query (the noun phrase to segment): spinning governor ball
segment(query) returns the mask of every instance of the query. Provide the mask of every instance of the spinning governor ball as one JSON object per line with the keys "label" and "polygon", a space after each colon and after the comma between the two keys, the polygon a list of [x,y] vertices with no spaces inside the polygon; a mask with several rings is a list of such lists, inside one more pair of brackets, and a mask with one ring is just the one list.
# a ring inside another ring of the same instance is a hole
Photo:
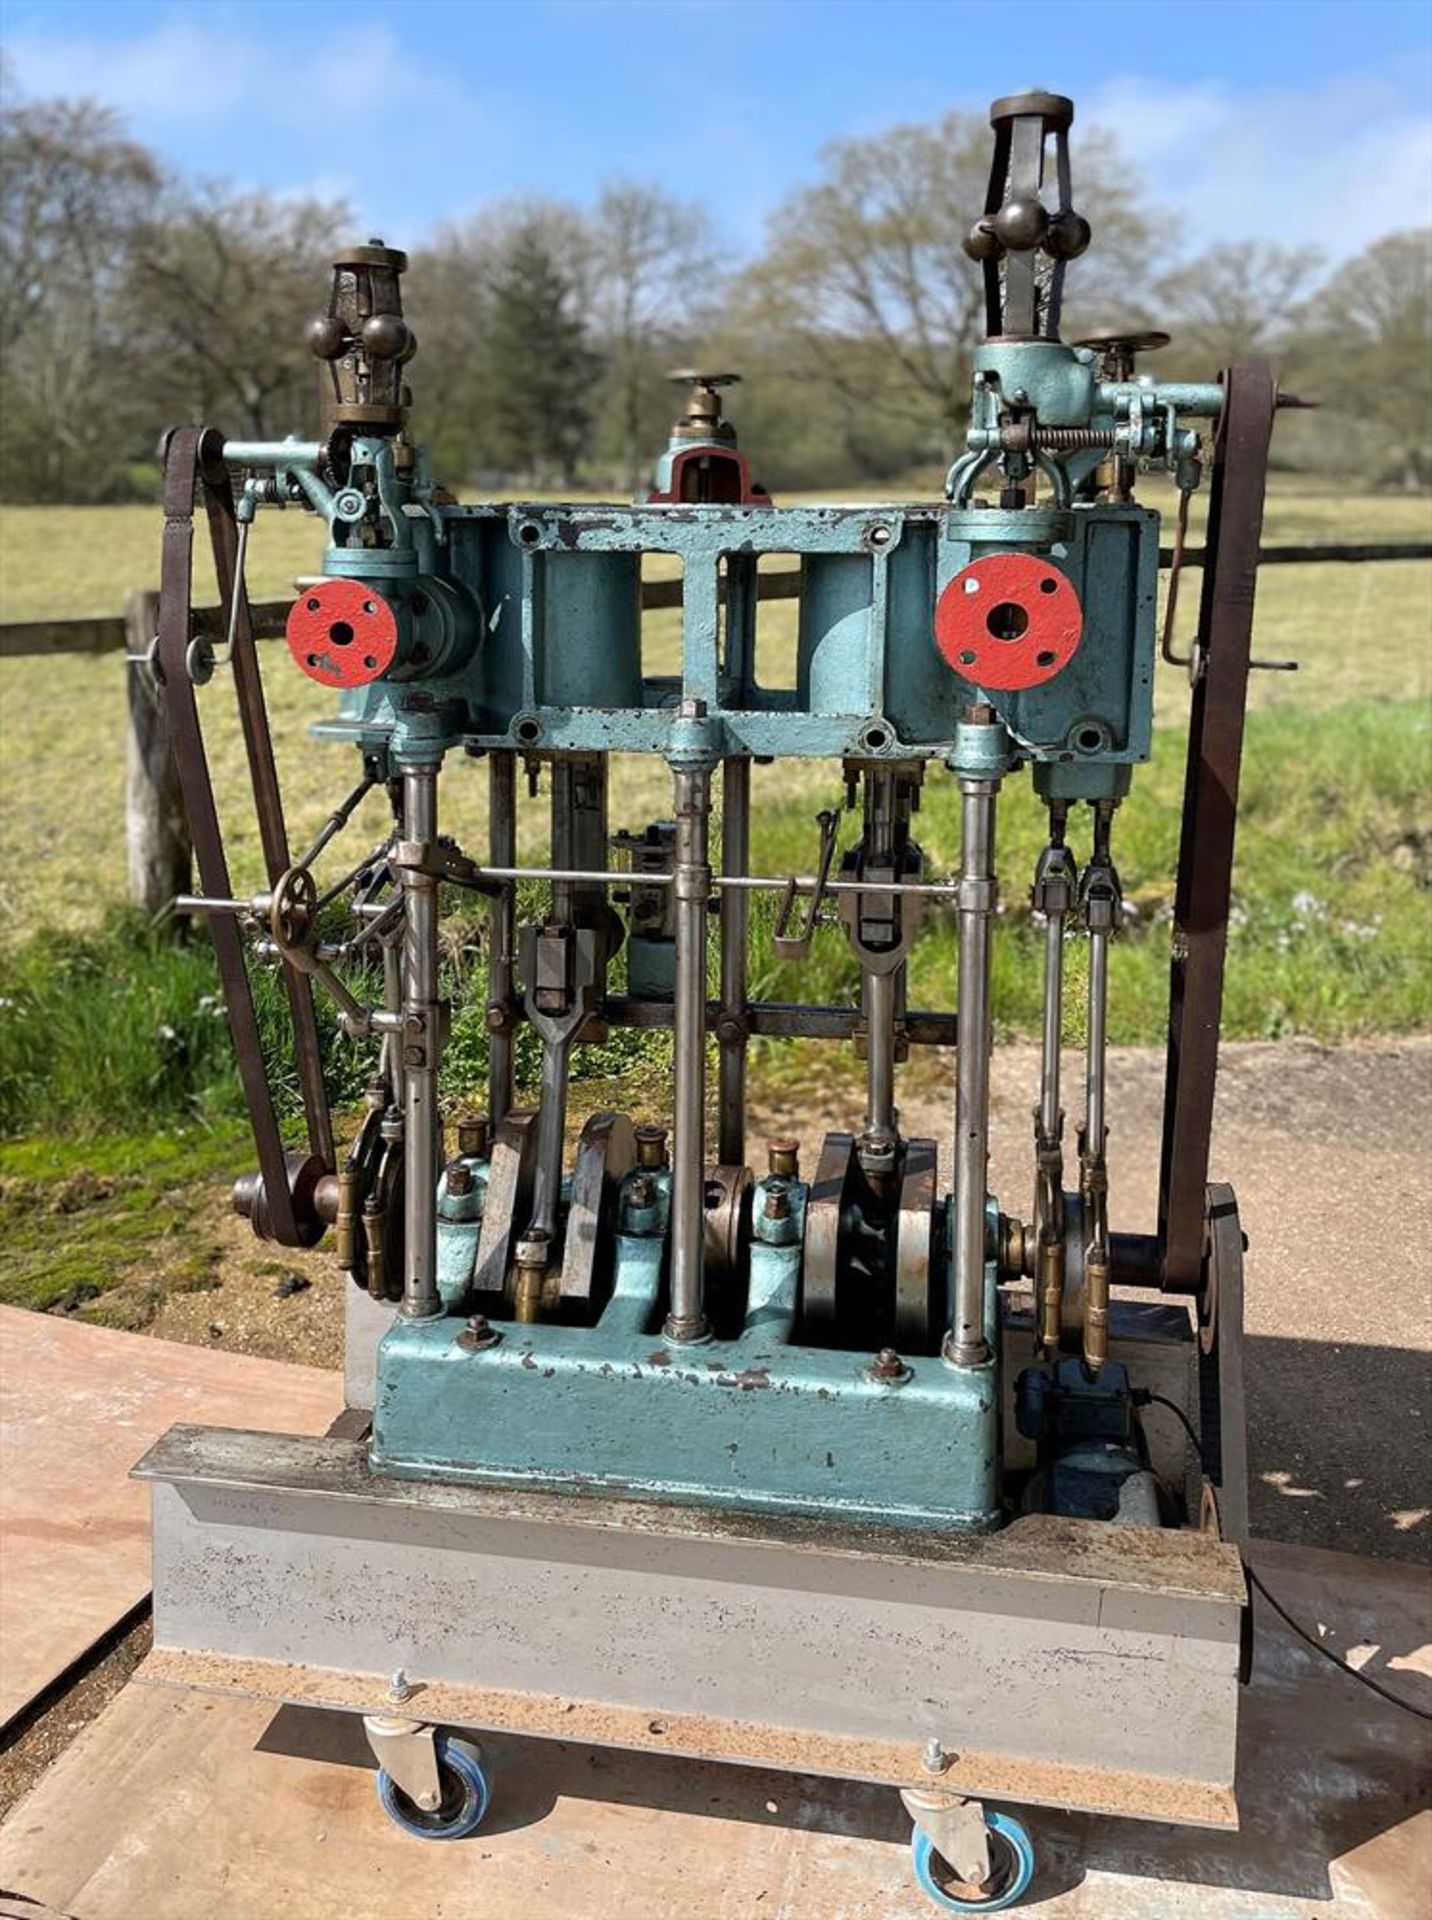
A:
{"label": "spinning governor ball", "polygon": [[991,554],[971,562],[948,582],[936,605],[934,627],[936,643],[947,664],[965,680],[1000,692],[1028,689],[1047,683],[1067,665],[1081,643],[1082,611],[1078,595],[1069,579],[1054,565],[1022,552]]}

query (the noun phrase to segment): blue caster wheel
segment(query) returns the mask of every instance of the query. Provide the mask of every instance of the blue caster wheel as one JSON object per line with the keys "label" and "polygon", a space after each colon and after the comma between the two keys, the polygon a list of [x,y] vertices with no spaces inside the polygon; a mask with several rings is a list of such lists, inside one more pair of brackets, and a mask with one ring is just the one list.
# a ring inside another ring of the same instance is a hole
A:
{"label": "blue caster wheel", "polygon": [[468,1837],[480,1827],[488,1808],[491,1793],[477,1748],[471,1742],[441,1732],[434,1739],[443,1799],[437,1809],[428,1811],[421,1808],[380,1768],[376,1777],[378,1797],[387,1815],[405,1832],[426,1840],[455,1840]]}
{"label": "blue caster wheel", "polygon": [[980,1887],[959,1880],[924,1832],[917,1827],[912,1836],[913,1868],[916,1882],[940,1910],[951,1913],[989,1913],[1010,1909],[1023,1897],[1032,1882],[1035,1863],[1034,1848],[1028,1832],[1020,1821],[1006,1814],[993,1811],[987,1814],[991,1871],[989,1879]]}

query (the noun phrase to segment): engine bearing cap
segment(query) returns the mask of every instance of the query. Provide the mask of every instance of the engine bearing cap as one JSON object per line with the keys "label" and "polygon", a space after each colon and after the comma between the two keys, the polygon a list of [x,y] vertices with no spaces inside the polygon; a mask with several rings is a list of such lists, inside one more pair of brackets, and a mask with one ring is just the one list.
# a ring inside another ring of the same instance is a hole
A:
{"label": "engine bearing cap", "polygon": [[398,624],[392,605],[361,579],[325,578],[305,589],[290,609],[286,624],[286,642],[296,663],[308,677],[327,688],[357,688],[377,680],[391,668],[398,650]]}
{"label": "engine bearing cap", "polygon": [[1065,574],[1051,563],[1020,551],[984,555],[967,565],[947,583],[936,605],[934,632],[939,651],[952,670],[974,685],[998,691],[1025,690],[1044,684],[1065,668],[1081,643],[1082,610],[1076,590]]}

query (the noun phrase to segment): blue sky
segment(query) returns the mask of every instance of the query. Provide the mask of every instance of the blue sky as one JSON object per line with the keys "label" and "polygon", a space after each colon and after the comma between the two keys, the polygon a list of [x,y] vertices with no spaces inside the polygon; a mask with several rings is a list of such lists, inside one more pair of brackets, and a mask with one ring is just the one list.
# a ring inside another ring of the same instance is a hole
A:
{"label": "blue sky", "polygon": [[1111,125],[1192,249],[1224,236],[1319,242],[1336,258],[1393,228],[1432,220],[1432,7],[1427,0],[1061,0],[547,0],[396,0],[377,8],[346,0],[142,0],[3,0],[0,29],[14,79],[26,95],[89,94],[123,111],[133,131],[181,168],[287,192],[311,190],[348,196],[362,225],[407,245],[487,197],[526,191],[588,200],[604,178],[625,174],[707,202],[735,253],[758,246],[766,214],[787,189],[815,177],[819,147],[839,135],[868,134],[1036,83],[1073,94],[1081,123]]}

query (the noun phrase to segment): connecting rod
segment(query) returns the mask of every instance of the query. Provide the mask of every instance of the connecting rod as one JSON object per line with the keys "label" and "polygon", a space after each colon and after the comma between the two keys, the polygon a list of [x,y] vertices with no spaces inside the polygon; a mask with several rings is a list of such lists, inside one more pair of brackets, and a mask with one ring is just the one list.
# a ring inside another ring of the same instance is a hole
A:
{"label": "connecting rod", "polygon": [[[524,928],[518,942],[528,1021],[544,1042],[531,1216],[518,1253],[518,1264],[528,1275],[542,1271],[557,1240],[571,1050],[600,1000],[611,935],[610,912],[603,889],[589,882],[554,881],[550,914],[540,927]],[[554,857],[560,869],[575,870],[604,856],[607,837],[607,787],[605,759],[599,755],[559,755],[551,763],[551,829]]]}
{"label": "connecting rod", "polygon": [[895,1032],[898,973],[865,969],[863,976],[863,1010],[866,1033],[867,1067],[867,1095],[865,1125],[860,1144],[862,1156],[874,1171],[891,1172],[899,1144],[898,1113],[895,1103]]}
{"label": "connecting rod", "polygon": [[[516,943],[516,895],[511,887],[495,890],[489,905],[488,999],[487,1014],[489,1049],[488,1080],[488,1107],[492,1127],[498,1126],[512,1107],[514,1084],[514,1046],[512,1022],[513,965]],[[489,757],[489,853],[492,867],[516,864],[516,755],[509,751],[494,751]]]}
{"label": "connecting rod", "polygon": [[901,1148],[895,1093],[897,1026],[904,1004],[906,957],[918,923],[922,898],[905,890],[905,875],[920,873],[921,853],[909,837],[910,820],[919,798],[920,768],[912,764],[862,765],[846,762],[848,805],[858,776],[863,789],[863,824],[861,840],[842,862],[838,899],[840,915],[861,971],[861,1002],[866,1060],[866,1116],[857,1151],[862,1171],[877,1188],[885,1189],[897,1174]]}
{"label": "connecting rod", "polygon": [[1056,1351],[1060,1341],[1065,1273],[1065,1226],[1063,1154],[1064,1117],[1061,1100],[1061,1060],[1064,984],[1064,939],[1067,916],[1075,904],[1077,880],[1073,861],[1064,840],[1068,806],[1061,802],[1050,801],[1050,837],[1038,861],[1031,897],[1032,909],[1045,916],[1044,985],[1040,1099],[1035,1111],[1036,1187],[1034,1209],[1039,1342],[1046,1352]]}

